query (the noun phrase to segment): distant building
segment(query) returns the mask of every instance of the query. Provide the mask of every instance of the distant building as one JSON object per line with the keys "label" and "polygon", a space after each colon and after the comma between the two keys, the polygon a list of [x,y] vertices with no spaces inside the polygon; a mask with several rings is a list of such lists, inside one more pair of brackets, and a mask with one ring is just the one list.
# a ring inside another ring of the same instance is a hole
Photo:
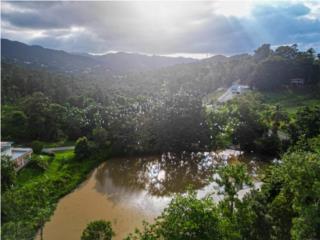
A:
{"label": "distant building", "polygon": [[1,156],[7,156],[11,158],[11,159],[14,163],[17,171],[24,167],[29,161],[31,158],[32,152],[33,152],[31,148],[12,148],[12,146],[13,142],[1,142]]}
{"label": "distant building", "polygon": [[236,84],[234,84],[231,86],[231,90],[232,94],[240,94],[241,90],[240,85]]}
{"label": "distant building", "polygon": [[231,90],[232,94],[240,94],[245,92],[249,90],[251,88],[247,85],[233,84],[232,83]]}
{"label": "distant building", "polygon": [[302,78],[292,78],[294,79],[290,79],[290,84],[293,86],[299,86],[297,87],[302,86],[305,84],[305,80]]}

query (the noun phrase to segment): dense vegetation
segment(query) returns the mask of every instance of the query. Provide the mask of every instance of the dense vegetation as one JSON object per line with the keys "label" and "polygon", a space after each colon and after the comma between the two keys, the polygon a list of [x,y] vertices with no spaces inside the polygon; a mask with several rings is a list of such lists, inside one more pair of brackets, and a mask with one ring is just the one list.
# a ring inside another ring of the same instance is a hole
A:
{"label": "dense vegetation", "polygon": [[[36,154],[30,166],[16,175],[8,161],[2,161],[2,239],[31,239],[41,229],[52,213],[59,198],[72,190],[101,159],[105,159],[111,154],[141,154],[171,151],[196,151],[223,148],[234,144],[247,152],[254,152],[281,158],[281,163],[270,167],[266,173],[261,191],[254,191],[241,201],[235,195],[244,184],[250,185],[250,180],[243,166],[231,166],[217,170],[221,177],[217,184],[224,187],[224,200],[217,204],[209,198],[197,199],[194,193],[176,197],[155,223],[146,225],[144,231],[133,234],[130,239],[320,239],[320,210],[319,206],[320,148],[320,112],[319,95],[320,71],[319,58],[312,49],[300,52],[296,46],[282,46],[273,51],[269,45],[262,45],[254,54],[229,57],[218,56],[191,64],[184,64],[149,72],[103,77],[99,74],[79,75],[68,75],[21,67],[15,64],[2,63],[2,98],[1,121],[2,139],[31,145],[36,149],[41,149],[41,142],[76,141],[75,153],[59,154],[50,157]],[[270,100],[270,90],[285,91],[294,91],[290,84],[290,78],[304,78],[306,94],[315,92],[312,105],[302,103],[300,108],[288,111],[285,105],[278,105]],[[254,91],[239,96],[224,104],[206,106],[202,98],[222,87],[226,87],[235,81],[247,84],[263,93]]]}
{"label": "dense vegetation", "polygon": [[320,208],[319,203],[320,195],[319,191],[320,177],[320,159],[319,155],[320,143],[320,136],[309,140],[313,143],[306,148],[296,145],[282,157],[282,162],[269,167],[263,180],[264,183],[260,191],[255,190],[246,195],[241,202],[236,196],[237,190],[241,189],[243,184],[248,182],[248,177],[242,165],[231,165],[218,170],[222,177],[218,181],[224,188],[225,199],[217,204],[209,197],[202,199],[197,199],[194,192],[176,196],[155,223],[150,225],[146,223],[143,230],[130,235],[127,239],[149,240],[154,239],[260,239],[320,239]]}
{"label": "dense vegetation", "polygon": [[103,220],[97,220],[99,221],[94,221],[88,224],[88,225],[84,231],[83,232],[81,238],[81,240],[93,240],[91,239],[100,240],[111,240],[114,234],[112,230],[111,223]]}

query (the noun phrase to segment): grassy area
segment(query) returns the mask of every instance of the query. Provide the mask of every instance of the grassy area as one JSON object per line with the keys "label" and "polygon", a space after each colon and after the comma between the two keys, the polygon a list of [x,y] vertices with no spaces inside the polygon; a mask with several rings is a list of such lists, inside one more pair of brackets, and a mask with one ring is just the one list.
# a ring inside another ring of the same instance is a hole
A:
{"label": "grassy area", "polygon": [[46,177],[53,175],[57,172],[59,168],[66,164],[66,161],[69,162],[68,165],[71,163],[71,159],[73,159],[74,155],[73,151],[71,150],[69,151],[65,151],[56,153],[54,157],[46,155],[41,155],[33,154],[32,158],[40,158],[46,161],[48,161],[49,165],[47,170],[44,170],[37,166],[37,165],[32,163],[32,162],[20,171],[19,172],[17,176],[17,182],[19,186],[22,186],[37,179],[37,178]]}
{"label": "grassy area", "polygon": [[320,91],[319,87],[314,87],[312,88],[306,87],[302,88],[296,89],[283,89],[278,91],[268,92],[264,92],[262,93],[264,101],[269,104],[275,105],[279,105],[281,107],[286,111],[291,114],[293,114],[297,112],[301,107],[307,106],[311,106],[320,105]]}
{"label": "grassy area", "polygon": [[76,159],[72,150],[56,153],[54,157],[50,157],[45,155],[36,155],[32,156],[47,161],[48,164],[45,170],[39,167],[35,162],[31,162],[17,174],[17,185],[11,190],[9,190],[2,194],[2,239],[33,239],[38,229],[44,225],[45,221],[49,220],[55,209],[57,203],[59,199],[73,190],[86,178],[89,172],[93,170],[96,166],[109,157],[109,150],[106,150],[96,153],[87,159],[81,160]]}

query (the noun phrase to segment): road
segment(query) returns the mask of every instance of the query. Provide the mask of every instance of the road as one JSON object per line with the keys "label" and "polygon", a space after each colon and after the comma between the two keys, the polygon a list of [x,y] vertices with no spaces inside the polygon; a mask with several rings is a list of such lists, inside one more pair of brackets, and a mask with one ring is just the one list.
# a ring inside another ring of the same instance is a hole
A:
{"label": "road", "polygon": [[245,92],[249,89],[249,86],[245,85],[238,85],[239,89],[239,93],[238,94],[236,93],[232,93],[232,87],[234,86],[229,87],[223,95],[219,97],[217,101],[220,103],[222,103],[226,102],[230,100],[234,97]]}
{"label": "road", "polygon": [[70,150],[74,150],[75,147],[73,146],[67,146],[65,147],[60,147],[48,148],[44,148],[43,147],[42,152],[48,153],[51,153],[63,151]]}
{"label": "road", "polygon": [[223,95],[219,97],[217,101],[220,103],[221,103],[231,100],[234,96],[235,94],[232,93],[231,88],[230,86]]}

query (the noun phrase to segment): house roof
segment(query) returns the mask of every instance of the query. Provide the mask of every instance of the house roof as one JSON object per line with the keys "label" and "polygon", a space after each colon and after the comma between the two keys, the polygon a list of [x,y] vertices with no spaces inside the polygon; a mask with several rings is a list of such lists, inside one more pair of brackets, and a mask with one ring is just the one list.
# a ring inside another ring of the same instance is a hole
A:
{"label": "house roof", "polygon": [[11,145],[14,143],[12,142],[0,142],[1,146],[1,152],[5,151],[6,150],[11,147]]}

